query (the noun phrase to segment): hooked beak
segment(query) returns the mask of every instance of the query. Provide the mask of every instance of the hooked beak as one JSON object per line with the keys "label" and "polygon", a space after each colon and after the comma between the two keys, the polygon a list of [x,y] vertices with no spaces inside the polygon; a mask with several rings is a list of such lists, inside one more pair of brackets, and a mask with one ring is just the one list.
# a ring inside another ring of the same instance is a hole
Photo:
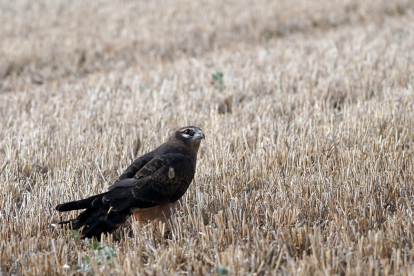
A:
{"label": "hooked beak", "polygon": [[199,128],[198,133],[194,134],[193,138],[198,139],[205,139],[205,136],[202,130],[200,129]]}

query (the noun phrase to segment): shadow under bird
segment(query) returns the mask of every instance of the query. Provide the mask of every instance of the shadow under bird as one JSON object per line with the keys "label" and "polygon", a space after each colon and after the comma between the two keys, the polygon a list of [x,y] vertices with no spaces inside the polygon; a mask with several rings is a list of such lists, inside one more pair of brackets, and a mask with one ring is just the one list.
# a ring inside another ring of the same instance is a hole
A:
{"label": "shadow under bird", "polygon": [[169,136],[167,141],[154,150],[137,158],[119,177],[109,188],[107,192],[89,197],[81,200],[64,203],[57,206],[56,210],[63,212],[75,210],[86,209],[75,219],[60,222],[61,225],[70,224],[74,230],[81,229],[83,238],[95,237],[99,239],[102,233],[110,233],[116,230],[120,225],[124,224],[129,217],[133,216],[141,225],[147,222],[156,220],[166,222],[175,210],[177,202],[185,193],[194,177],[196,168],[197,154],[201,141],[206,137],[200,128],[193,126],[188,126],[179,129]]}

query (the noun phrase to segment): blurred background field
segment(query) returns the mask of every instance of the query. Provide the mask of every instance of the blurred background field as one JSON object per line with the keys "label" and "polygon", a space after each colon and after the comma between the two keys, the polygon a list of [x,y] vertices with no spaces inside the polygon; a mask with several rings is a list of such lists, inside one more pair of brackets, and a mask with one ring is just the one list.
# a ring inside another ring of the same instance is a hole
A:
{"label": "blurred background field", "polygon": [[[142,1],[19,1],[3,0],[0,7],[0,275],[78,274],[99,275],[414,275],[414,227],[413,223],[414,193],[413,149],[414,145],[414,2],[406,0],[329,1],[281,0],[210,1],[166,0]],[[174,130],[185,125],[197,125],[204,130],[206,137],[199,154],[196,177],[180,205],[167,238],[163,225],[149,225],[134,235],[131,222],[102,242],[100,249],[79,240],[52,225],[77,214],[58,214],[53,208],[58,204],[104,191],[134,158],[156,147]]]}

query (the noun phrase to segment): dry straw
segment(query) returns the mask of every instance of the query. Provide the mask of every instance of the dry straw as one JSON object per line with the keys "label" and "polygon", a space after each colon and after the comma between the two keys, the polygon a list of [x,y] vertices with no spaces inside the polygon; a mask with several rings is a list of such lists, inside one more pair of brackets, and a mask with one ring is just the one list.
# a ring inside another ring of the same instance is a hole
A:
{"label": "dry straw", "polygon": [[[0,275],[71,275],[75,273],[98,275],[275,275],[414,275],[413,223],[414,55],[414,6],[412,1],[303,1],[165,1],[41,1],[2,1],[0,7]],[[169,231],[162,225],[151,225],[133,232],[137,225],[129,223],[97,245],[76,240],[66,231],[52,227],[62,218],[67,219],[76,214],[57,214],[54,205],[104,191],[133,159],[157,146],[176,128],[191,124],[200,126],[207,135],[201,150],[195,180],[180,204]]]}

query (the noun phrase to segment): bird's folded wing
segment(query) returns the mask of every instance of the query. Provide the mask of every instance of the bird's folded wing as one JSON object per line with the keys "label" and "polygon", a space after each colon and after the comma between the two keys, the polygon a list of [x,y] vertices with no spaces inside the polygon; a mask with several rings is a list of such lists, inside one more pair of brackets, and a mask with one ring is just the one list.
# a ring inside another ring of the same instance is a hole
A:
{"label": "bird's folded wing", "polygon": [[122,180],[134,177],[138,171],[150,161],[153,159],[153,153],[151,152],[152,153],[148,153],[134,160],[134,161],[119,177],[117,181],[114,182],[116,183],[122,181]]}
{"label": "bird's folded wing", "polygon": [[[124,209],[133,207],[142,208],[149,208],[163,203],[176,201],[184,194],[193,178],[195,170],[191,162],[188,157],[182,154],[174,153],[165,154],[153,159],[142,167],[137,173],[139,178],[130,178],[115,182],[104,196],[102,200],[102,204],[109,204],[114,211],[119,211]],[[100,207],[101,202],[96,202],[93,207]]]}

